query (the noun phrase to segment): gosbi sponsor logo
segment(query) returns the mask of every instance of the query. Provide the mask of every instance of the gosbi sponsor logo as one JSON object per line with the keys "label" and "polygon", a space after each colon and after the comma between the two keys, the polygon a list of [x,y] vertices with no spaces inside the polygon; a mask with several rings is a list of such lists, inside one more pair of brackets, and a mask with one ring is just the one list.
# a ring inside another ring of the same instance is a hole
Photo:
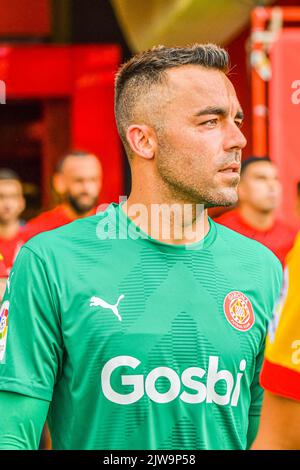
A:
{"label": "gosbi sponsor logo", "polygon": [[240,331],[248,331],[254,324],[255,318],[251,302],[242,292],[236,291],[232,291],[225,296],[223,307],[226,318],[231,325],[236,329]]}
{"label": "gosbi sponsor logo", "polygon": [[[101,383],[104,396],[111,402],[122,405],[130,405],[140,400],[145,394],[154,402],[162,404],[171,402],[176,399],[191,404],[197,404],[205,402],[211,404],[237,406],[240,394],[241,381],[246,367],[246,360],[242,359],[239,365],[239,370],[235,378],[229,370],[218,370],[219,362],[219,356],[209,356],[208,370],[198,367],[190,367],[184,370],[180,375],[173,369],[169,367],[158,367],[152,370],[145,376],[142,374],[132,372],[142,363],[137,358],[130,356],[118,356],[111,359],[104,365],[101,375]],[[127,367],[129,371],[120,375],[120,379],[122,386],[131,386],[133,390],[128,393],[128,388],[121,393],[112,387],[112,375],[117,374],[120,367]],[[168,379],[169,387],[165,393],[157,390],[156,383],[160,378]],[[216,386],[218,382],[225,383],[226,392],[220,395],[216,390]]]}
{"label": "gosbi sponsor logo", "polygon": [[7,331],[8,325],[8,317],[9,301],[4,301],[1,307],[0,312],[0,361],[2,361],[4,356],[6,344]]}

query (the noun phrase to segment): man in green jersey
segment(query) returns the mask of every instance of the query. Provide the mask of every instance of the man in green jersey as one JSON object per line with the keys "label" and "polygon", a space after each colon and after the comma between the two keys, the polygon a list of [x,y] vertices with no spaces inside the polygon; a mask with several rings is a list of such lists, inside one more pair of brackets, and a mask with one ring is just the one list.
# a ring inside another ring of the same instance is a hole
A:
{"label": "man in green jersey", "polygon": [[[23,247],[11,273],[1,310],[0,421],[0,448],[27,449],[37,448],[42,427],[47,417],[54,449],[244,449],[252,443],[258,425],[262,396],[258,380],[262,360],[267,325],[281,285],[281,265],[273,254],[260,244],[213,222],[207,215],[206,207],[231,205],[236,202],[242,148],[246,142],[240,130],[243,115],[233,87],[226,75],[229,69],[227,53],[215,45],[196,45],[190,47],[174,48],[158,47],[136,56],[122,66],[117,76],[115,106],[117,125],[128,155],[132,173],[132,190],[128,201],[118,206],[113,203],[102,213],[37,236]],[[153,218],[156,205],[174,209],[168,216]],[[183,229],[181,235],[163,232],[167,225],[173,229]],[[191,208],[183,219],[178,219],[177,214]],[[197,210],[202,203],[205,211]]]}

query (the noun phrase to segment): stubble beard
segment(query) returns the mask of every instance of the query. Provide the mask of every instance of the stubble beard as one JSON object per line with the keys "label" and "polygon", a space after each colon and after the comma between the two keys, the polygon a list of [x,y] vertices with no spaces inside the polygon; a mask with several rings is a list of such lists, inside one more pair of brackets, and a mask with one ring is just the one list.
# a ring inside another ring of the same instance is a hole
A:
{"label": "stubble beard", "polygon": [[96,198],[89,204],[81,204],[79,198],[76,198],[70,195],[67,195],[66,199],[69,204],[76,214],[77,213],[78,215],[82,215],[89,212],[90,211],[96,206],[97,202]]}
{"label": "stubble beard", "polygon": [[196,185],[192,182],[189,182],[190,177],[184,178],[184,174],[188,174],[185,172],[174,172],[174,165],[176,165],[176,160],[173,156],[173,164],[169,158],[165,158],[165,152],[164,157],[158,159],[157,170],[162,181],[167,187],[173,200],[180,201],[185,201],[191,204],[202,204],[204,208],[221,207],[229,207],[235,205],[238,199],[237,192],[237,183],[234,182],[231,187],[227,187],[222,190],[214,186],[212,182],[211,187],[206,183],[206,188],[204,181],[202,186]]}

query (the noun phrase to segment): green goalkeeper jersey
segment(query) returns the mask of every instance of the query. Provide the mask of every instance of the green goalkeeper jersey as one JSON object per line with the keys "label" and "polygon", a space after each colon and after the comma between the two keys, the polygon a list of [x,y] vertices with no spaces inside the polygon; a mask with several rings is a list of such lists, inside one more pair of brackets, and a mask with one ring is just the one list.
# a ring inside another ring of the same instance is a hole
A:
{"label": "green goalkeeper jersey", "polygon": [[[21,249],[10,276],[0,314],[0,390],[9,391],[49,402],[48,422],[54,449],[245,449],[249,419],[259,416],[262,396],[258,378],[262,360],[266,330],[281,283],[281,265],[272,253],[260,244],[217,224],[210,219],[210,229],[203,242],[186,245],[170,245],[141,234],[119,206],[111,204],[105,212],[36,236]],[[123,236],[127,230],[131,237]]]}

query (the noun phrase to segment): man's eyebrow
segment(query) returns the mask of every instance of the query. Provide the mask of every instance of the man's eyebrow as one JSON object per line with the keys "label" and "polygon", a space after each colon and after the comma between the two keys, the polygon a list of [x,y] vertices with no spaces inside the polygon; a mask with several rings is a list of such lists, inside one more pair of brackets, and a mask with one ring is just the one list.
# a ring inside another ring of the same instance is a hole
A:
{"label": "man's eyebrow", "polygon": [[224,116],[224,117],[228,115],[228,111],[225,108],[212,106],[209,106],[199,111],[195,114],[195,116],[212,115],[217,115]]}
{"label": "man's eyebrow", "polygon": [[[218,115],[223,117],[227,117],[229,113],[227,109],[221,107],[209,106],[199,111],[195,114],[196,117],[200,116],[209,115]],[[235,119],[239,119],[243,120],[244,118],[244,114],[242,110],[238,110],[236,114]]]}

